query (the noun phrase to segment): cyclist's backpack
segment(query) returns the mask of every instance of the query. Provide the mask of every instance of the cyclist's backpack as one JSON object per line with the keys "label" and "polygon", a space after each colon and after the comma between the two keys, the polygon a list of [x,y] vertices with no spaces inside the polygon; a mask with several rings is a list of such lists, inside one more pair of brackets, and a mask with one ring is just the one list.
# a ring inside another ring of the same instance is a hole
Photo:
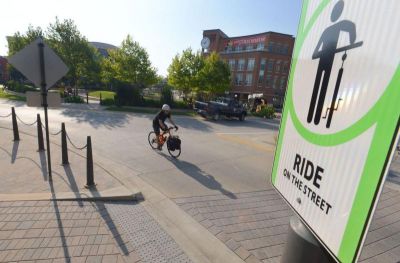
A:
{"label": "cyclist's backpack", "polygon": [[172,136],[168,139],[167,144],[168,147],[171,151],[180,150],[181,146],[181,141],[178,136]]}

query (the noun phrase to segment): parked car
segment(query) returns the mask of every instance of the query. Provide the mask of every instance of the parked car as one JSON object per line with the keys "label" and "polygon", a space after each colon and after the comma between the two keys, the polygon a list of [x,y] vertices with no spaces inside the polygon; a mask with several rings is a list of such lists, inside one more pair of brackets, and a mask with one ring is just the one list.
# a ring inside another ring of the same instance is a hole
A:
{"label": "parked car", "polygon": [[215,120],[219,120],[221,116],[225,116],[230,118],[235,117],[239,118],[240,121],[244,121],[246,116],[247,116],[247,112],[243,105],[236,100],[232,98],[224,98],[220,97],[213,101],[205,102],[195,101],[194,106],[194,110],[200,115],[206,118],[209,117],[213,118]]}

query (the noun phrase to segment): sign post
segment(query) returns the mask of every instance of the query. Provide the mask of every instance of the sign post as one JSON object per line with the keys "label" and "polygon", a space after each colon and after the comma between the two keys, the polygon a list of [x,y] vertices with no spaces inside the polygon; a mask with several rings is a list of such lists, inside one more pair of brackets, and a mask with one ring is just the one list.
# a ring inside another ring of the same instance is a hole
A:
{"label": "sign post", "polygon": [[41,89],[42,101],[42,106],[44,107],[47,151],[48,166],[49,180],[52,180],[51,157],[48,122],[48,90],[61,78],[68,72],[68,68],[60,58],[44,43],[42,39],[38,38],[10,58],[9,59],[9,63],[19,70],[23,75]]}
{"label": "sign post", "polygon": [[50,144],[49,139],[48,117],[47,91],[46,88],[45,65],[44,56],[44,45],[42,42],[38,43],[39,53],[40,68],[41,84],[42,104],[44,108],[45,120],[46,143],[47,147],[48,167],[49,176],[49,180],[52,180],[51,158]]}
{"label": "sign post", "polygon": [[384,10],[400,10],[400,1],[372,0],[367,3],[362,0],[304,0],[293,56],[271,179],[272,184],[291,207],[307,228],[329,254],[331,258],[339,262],[356,262],[359,256],[397,143],[399,131],[400,108],[397,104],[400,100],[400,38],[391,37],[399,30],[400,18],[396,13],[380,12]]}

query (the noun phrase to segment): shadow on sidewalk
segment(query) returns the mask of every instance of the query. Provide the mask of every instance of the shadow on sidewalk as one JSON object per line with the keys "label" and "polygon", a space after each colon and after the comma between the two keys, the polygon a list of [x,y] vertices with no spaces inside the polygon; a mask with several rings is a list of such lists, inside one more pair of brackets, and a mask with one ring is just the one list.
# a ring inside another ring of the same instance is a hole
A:
{"label": "shadow on sidewalk", "polygon": [[[52,180],[49,180],[49,184],[51,191],[52,197],[52,201],[54,208],[56,216],[58,229],[59,231],[62,244],[63,251],[66,263],[70,263],[71,262],[70,255],[68,248],[68,245],[66,240],[65,233],[63,226],[57,201]],[[47,171],[47,166],[46,169]]]}
{"label": "shadow on sidewalk", "polygon": [[79,192],[79,189],[75,180],[74,174],[73,173],[69,164],[65,165],[63,165],[63,166],[65,173],[66,176],[69,182],[69,185],[71,189],[74,193],[77,199],[78,204],[80,207],[84,207],[83,206],[82,200],[80,200],[81,196]]}
{"label": "shadow on sidewalk", "polygon": [[85,110],[73,109],[69,109],[67,108],[62,110],[61,114],[72,118],[76,119],[78,123],[87,123],[96,128],[103,126],[111,130],[119,127],[123,127],[128,121],[128,115],[124,114],[107,114],[107,112],[101,112]]}
{"label": "shadow on sidewalk", "polygon": [[191,163],[170,157],[170,156],[160,152],[158,153],[161,155],[172,162],[171,163],[175,165],[180,171],[191,177],[209,189],[214,190],[220,191],[224,195],[232,199],[237,199],[236,195],[228,190],[224,189],[220,182],[219,182],[211,175],[202,170],[197,166]]}
{"label": "shadow on sidewalk", "polygon": [[15,162],[18,151],[19,145],[19,141],[14,141],[13,144],[11,159],[11,163],[14,164]]}
{"label": "shadow on sidewalk", "polygon": [[[129,255],[129,251],[125,244],[125,243],[120,234],[107,209],[102,201],[95,201],[97,202],[93,202],[93,203],[96,207],[97,210],[104,221],[120,249],[125,256]],[[92,188],[88,189],[93,193],[91,194],[95,195],[94,189]]]}

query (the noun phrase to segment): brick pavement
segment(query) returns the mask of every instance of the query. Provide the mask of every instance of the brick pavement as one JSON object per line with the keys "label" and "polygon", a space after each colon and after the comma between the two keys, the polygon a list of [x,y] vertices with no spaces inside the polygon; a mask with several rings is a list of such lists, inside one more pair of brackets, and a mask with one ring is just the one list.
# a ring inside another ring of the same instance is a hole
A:
{"label": "brick pavement", "polygon": [[[279,262],[285,247],[290,218],[293,214],[291,210],[281,198],[273,189],[263,191],[235,194],[236,200],[221,194],[215,195],[173,199],[177,204],[224,243],[247,263],[266,262]],[[359,262],[368,263],[378,262],[383,263],[398,263],[400,259],[400,191],[385,187],[378,204]]]}
{"label": "brick pavement", "polygon": [[12,202],[0,202],[0,262],[120,262],[138,263],[145,262],[191,262],[177,245],[147,213],[141,205],[135,202],[98,202],[62,201],[16,201]]}

